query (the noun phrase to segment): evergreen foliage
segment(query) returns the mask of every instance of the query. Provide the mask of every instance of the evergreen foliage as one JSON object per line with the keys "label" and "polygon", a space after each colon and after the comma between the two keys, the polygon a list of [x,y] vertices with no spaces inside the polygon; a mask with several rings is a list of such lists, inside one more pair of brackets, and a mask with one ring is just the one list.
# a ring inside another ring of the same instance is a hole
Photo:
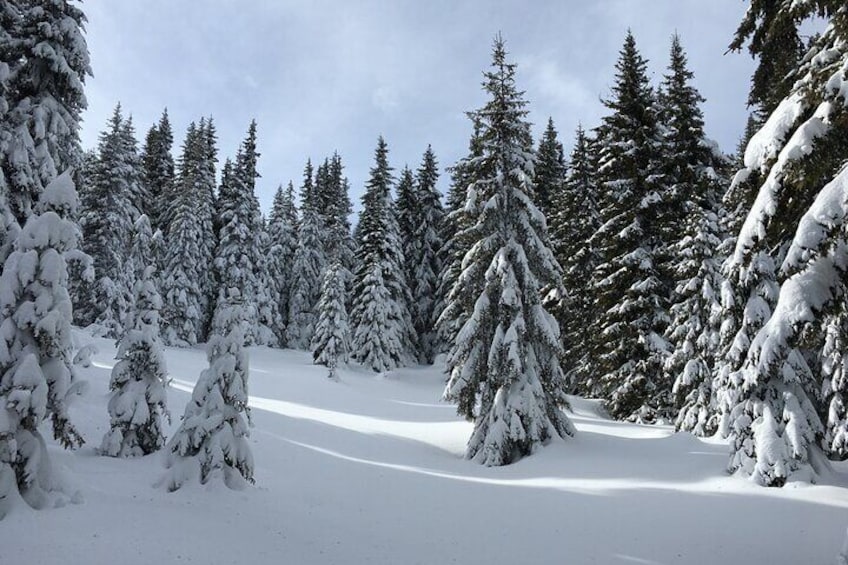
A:
{"label": "evergreen foliage", "polygon": [[72,220],[78,202],[70,172],[66,171],[45,187],[32,214],[18,234],[12,251],[6,259],[0,279],[0,420],[0,518],[8,514],[17,492],[33,508],[51,507],[66,494],[63,484],[52,468],[49,453],[39,430],[42,421],[51,420],[54,438],[65,448],[81,446],[83,439],[70,420],[68,406],[70,398],[81,391],[82,382],[78,381],[73,363],[71,327],[72,308],[67,289],[67,268],[63,253],[73,250],[81,235]]}
{"label": "evergreen foliage", "polygon": [[234,489],[243,488],[245,482],[253,483],[253,457],[248,441],[250,416],[247,390],[249,371],[248,357],[244,347],[244,318],[238,289],[230,288],[229,293],[217,308],[213,327],[226,333],[212,335],[207,346],[208,368],[201,373],[185,411],[179,428],[167,446],[166,466],[168,470],[162,482],[168,491],[176,491],[188,482],[198,480],[202,485],[220,474],[227,487]]}
{"label": "evergreen foliage", "polygon": [[214,195],[214,137],[205,119],[199,126],[195,123],[189,124],[180,159],[175,198],[171,203],[170,210],[173,219],[169,228],[161,278],[161,292],[163,300],[163,339],[167,345],[189,346],[205,340],[209,305],[210,289],[214,280],[212,269],[214,243],[216,239],[213,229]]}
{"label": "evergreen foliage", "polygon": [[629,31],[616,66],[617,72],[611,98],[603,102],[610,111],[598,131],[601,227],[591,241],[599,256],[599,263],[593,278],[593,290],[600,313],[589,333],[593,337],[592,362],[609,413],[615,418],[651,422],[671,416],[671,384],[663,378],[662,365],[669,346],[663,335],[668,319],[667,311],[668,289],[657,260],[663,241],[659,220],[662,216],[664,189],[661,167],[661,142],[655,95],[648,82],[645,61],[639,53],[633,36]]}
{"label": "evergreen foliage", "polygon": [[169,204],[175,196],[175,167],[173,158],[171,154],[173,143],[173,134],[166,108],[163,113],[158,123],[152,126],[148,132],[142,154],[142,158],[144,173],[144,180],[150,201],[147,211],[153,231],[160,230],[164,233],[168,232],[168,227],[172,219],[168,217]]}
{"label": "evergreen foliage", "polygon": [[169,418],[166,394],[167,372],[163,350],[159,337],[159,313],[161,301],[154,278],[153,236],[147,215],[143,215],[135,222],[132,249],[129,261],[135,271],[134,299],[127,330],[118,342],[117,363],[113,366],[110,384],[111,393],[108,405],[110,417],[110,430],[103,439],[100,450],[105,456],[126,457],[147,455],[160,449],[165,443],[162,425],[162,417]]}
{"label": "evergreen foliage", "polygon": [[385,372],[409,363],[416,355],[416,337],[408,308],[411,298],[406,280],[399,228],[390,190],[393,181],[392,170],[388,163],[388,147],[381,136],[375,152],[375,165],[371,168],[369,180],[362,198],[363,208],[357,228],[357,240],[351,316],[352,336],[352,353],[355,360],[376,372]]}
{"label": "evergreen foliage", "polygon": [[321,295],[317,308],[319,314],[311,344],[314,363],[325,365],[329,371],[329,378],[337,379],[336,370],[339,362],[344,363],[348,361],[350,336],[346,306],[345,277],[340,262],[336,261],[329,266],[324,275]]}
{"label": "evergreen foliage", "polygon": [[287,347],[308,350],[317,319],[316,307],[321,294],[321,282],[326,263],[323,238],[325,233],[322,218],[318,212],[314,187],[312,180],[313,168],[308,161],[304,173],[304,180],[301,189],[301,214],[297,246],[294,257],[290,290],[288,324],[286,331]]}
{"label": "evergreen foliage", "polygon": [[276,191],[267,228],[268,241],[265,251],[266,263],[266,280],[272,311],[269,326],[275,334],[280,345],[286,344],[286,329],[289,317],[289,299],[292,285],[293,265],[297,248],[298,216],[293,193],[293,186],[291,182],[284,192],[281,185]]}
{"label": "evergreen foliage", "polygon": [[80,318],[95,325],[98,332],[108,337],[117,338],[124,333],[126,319],[131,305],[134,280],[124,264],[130,249],[134,222],[141,213],[140,205],[148,199],[142,181],[142,170],[131,119],[124,119],[118,104],[109,122],[108,129],[100,135],[96,164],[86,192],[84,209],[80,221],[83,231],[83,250],[93,259],[96,276],[91,303],[80,313]]}
{"label": "evergreen foliage", "polygon": [[[551,205],[551,237],[555,255],[563,270],[562,288],[565,294],[561,296],[548,296],[548,302],[560,324],[564,349],[563,365],[569,377],[571,388],[589,397],[595,397],[599,391],[591,388],[590,369],[585,328],[588,321],[595,319],[597,314],[591,284],[593,272],[598,263],[598,257],[590,240],[599,228],[597,169],[593,143],[581,126],[577,129],[574,147],[570,156],[568,167],[556,165],[549,176],[553,178],[558,174],[564,174],[565,178],[560,181],[560,190],[554,194]],[[551,135],[556,141],[555,129]]]}
{"label": "evergreen foliage", "polygon": [[505,465],[527,455],[554,438],[572,435],[575,429],[560,407],[566,406],[564,375],[560,365],[561,346],[558,324],[541,303],[540,290],[545,285],[558,286],[562,272],[549,246],[544,216],[533,203],[533,155],[523,94],[515,88],[515,65],[507,62],[504,41],[499,36],[494,42],[492,68],[485,73],[484,88],[490,100],[471,116],[479,126],[480,156],[475,159],[465,207],[471,221],[462,236],[472,243],[462,263],[462,271],[449,295],[449,310],[452,303],[463,302],[458,311],[469,312],[446,359],[450,376],[443,396],[457,403],[459,413],[475,423],[467,448],[465,456],[485,465]]}

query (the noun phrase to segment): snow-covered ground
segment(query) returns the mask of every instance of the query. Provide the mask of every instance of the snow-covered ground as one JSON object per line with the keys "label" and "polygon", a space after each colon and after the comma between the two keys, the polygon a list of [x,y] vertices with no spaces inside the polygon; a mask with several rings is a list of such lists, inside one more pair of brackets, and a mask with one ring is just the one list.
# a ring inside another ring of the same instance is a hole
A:
{"label": "snow-covered ground", "polygon": [[[727,446],[660,428],[613,422],[598,415],[595,404],[575,398],[573,419],[580,433],[575,439],[557,442],[519,463],[503,468],[484,468],[461,458],[471,426],[457,417],[452,406],[438,402],[444,378],[437,368],[406,369],[379,377],[356,368],[342,368],[339,383],[325,379],[326,369],[311,365],[308,353],[251,348],[250,393],[254,426],[251,439],[256,465],[256,487],[231,492],[219,482],[169,493],[153,486],[164,473],[161,454],[131,461],[100,457],[93,452],[108,427],[107,386],[115,350],[111,341],[79,337],[96,342],[100,350],[82,376],[91,383],[87,394],[75,402],[71,413],[89,443],[77,453],[51,447],[52,457],[82,494],[83,503],[39,512],[19,504],[0,525],[0,561],[3,565],[98,564],[393,564],[743,564],[798,565],[834,563],[848,523],[848,466],[840,464],[817,485],[793,484],[781,489],[764,489],[724,474]],[[207,363],[201,348],[166,351],[173,382],[168,401],[176,427],[197,376]]]}

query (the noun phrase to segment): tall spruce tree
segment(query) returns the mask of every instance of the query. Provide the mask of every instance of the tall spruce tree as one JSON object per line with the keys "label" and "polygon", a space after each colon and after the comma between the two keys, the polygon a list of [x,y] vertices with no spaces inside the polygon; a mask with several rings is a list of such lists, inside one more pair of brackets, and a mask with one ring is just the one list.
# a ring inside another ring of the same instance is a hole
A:
{"label": "tall spruce tree", "polygon": [[280,345],[286,345],[286,329],[289,313],[289,299],[291,291],[294,259],[297,248],[298,217],[293,192],[293,186],[291,181],[286,190],[280,185],[276,191],[267,228],[268,239],[265,251],[266,263],[266,281],[271,305],[273,309],[271,329],[275,334]]}
{"label": "tall spruce tree", "polygon": [[323,220],[318,211],[312,175],[314,170],[309,160],[305,167],[303,184],[301,188],[301,214],[297,246],[292,267],[292,277],[290,290],[288,324],[286,330],[286,339],[288,347],[298,349],[308,349],[317,320],[316,308],[321,292],[321,282],[326,263],[323,239],[325,235]]}
{"label": "tall spruce tree", "polygon": [[704,100],[692,84],[693,74],[689,69],[679,38],[676,34],[672,39],[669,67],[662,84],[661,115],[663,125],[664,167],[667,188],[663,212],[665,246],[661,264],[665,277],[676,281],[670,308],[671,322],[665,333],[674,348],[665,364],[667,378],[674,383],[673,391],[678,412],[675,427],[701,436],[712,435],[716,430],[716,399],[712,390],[713,364],[719,344],[721,307],[720,292],[723,281],[720,272],[722,242],[719,221],[719,188],[726,163],[715,155],[704,133],[704,122],[700,105]]}
{"label": "tall spruce tree", "polygon": [[419,362],[432,364],[438,351],[438,338],[435,324],[437,315],[437,294],[443,266],[440,255],[443,245],[442,233],[445,214],[441,202],[441,195],[436,186],[439,176],[437,160],[429,145],[416,174],[415,183],[415,191],[418,210],[412,232],[412,240],[414,244],[411,255],[406,255],[406,261],[412,265],[408,279],[412,301],[411,306],[412,321],[419,341]]}
{"label": "tall spruce tree", "polygon": [[356,269],[354,273],[351,317],[352,335],[352,351],[354,359],[375,372],[383,372],[405,365],[415,358],[416,337],[408,308],[411,299],[405,277],[399,226],[397,222],[395,206],[391,196],[392,170],[388,163],[388,148],[384,139],[380,136],[375,153],[375,161],[362,199],[363,207],[357,228],[357,249],[355,259]]}
{"label": "tall spruce tree", "polygon": [[152,231],[161,230],[163,234],[167,232],[171,219],[168,215],[169,204],[174,197],[175,167],[172,155],[173,135],[167,110],[165,109],[158,123],[152,126],[148,132],[142,154],[142,159],[144,170],[144,180],[150,201],[147,209]]}
{"label": "tall spruce tree", "polygon": [[[228,298],[231,288],[239,288],[245,325],[245,339],[248,346],[257,343],[266,344],[271,337],[259,326],[259,309],[270,301],[265,287],[263,247],[264,223],[254,191],[257,176],[256,122],[252,121],[237,156],[234,165],[222,179],[216,223],[220,226],[218,234],[218,245],[215,257],[215,267],[219,284],[216,308],[230,308]],[[213,328],[214,332],[224,335],[224,328]],[[225,316],[215,315],[215,319],[226,320]]]}
{"label": "tall spruce tree", "polygon": [[123,334],[125,321],[131,306],[133,281],[131,272],[126,269],[125,261],[129,253],[134,223],[140,214],[140,206],[147,198],[142,182],[142,170],[131,121],[124,118],[118,105],[109,121],[108,129],[101,134],[93,177],[90,181],[85,200],[87,205],[80,220],[84,238],[83,250],[93,259],[96,276],[91,303],[83,309],[82,318],[91,321],[102,335],[117,339]]}
{"label": "tall spruce tree", "polygon": [[657,262],[657,251],[663,241],[660,234],[664,190],[661,172],[661,143],[655,96],[646,76],[646,60],[638,52],[633,34],[628,32],[616,66],[617,71],[611,97],[604,102],[609,111],[598,131],[601,227],[592,240],[601,260],[592,279],[600,313],[590,333],[594,340],[592,350],[595,374],[599,375],[600,385],[608,411],[615,418],[651,422],[671,416],[671,384],[664,379],[661,368],[669,346],[662,335],[668,322],[667,305],[668,290]]}
{"label": "tall spruce tree", "polygon": [[475,121],[472,114],[473,132],[469,142],[468,154],[449,169],[451,176],[451,186],[446,199],[446,211],[441,231],[441,237],[444,242],[439,253],[439,261],[442,266],[442,273],[439,279],[436,303],[434,307],[434,312],[437,335],[437,351],[447,352],[454,345],[459,330],[463,325],[469,314],[466,303],[461,301],[449,301],[448,297],[462,270],[462,261],[472,244],[467,230],[473,220],[465,210],[468,189],[474,178],[474,172],[484,164],[480,159],[482,152],[481,125]]}
{"label": "tall spruce tree", "polygon": [[[828,26],[792,74],[799,78],[749,143],[745,153],[745,167],[737,174],[733,184],[755,182],[757,196],[740,231],[728,268],[732,294],[744,307],[742,327],[736,336],[735,346],[746,346],[741,365],[724,369],[730,375],[723,383],[732,454],[729,469],[748,476],[761,485],[779,486],[792,479],[810,479],[813,473],[818,441],[826,434],[814,403],[820,392],[817,363],[825,362],[824,375],[832,374],[828,324],[838,324],[845,293],[844,206],[848,175],[844,166],[848,151],[845,77],[848,11],[843,3],[824,0],[803,3],[781,3],[775,19],[797,22],[816,14],[826,17]],[[783,41],[779,28],[754,28],[753,32],[763,34],[764,41]],[[758,324],[744,323],[752,311]],[[836,409],[835,426],[845,426]],[[765,297],[758,289],[764,288],[773,291]]]}
{"label": "tall spruce tree", "polygon": [[[554,194],[551,205],[552,210],[549,222],[555,255],[563,270],[562,288],[565,295],[555,297],[556,301],[552,308],[560,324],[564,349],[564,367],[569,378],[570,388],[589,397],[594,397],[600,392],[597,387],[592,388],[591,370],[589,363],[589,337],[586,331],[586,323],[597,316],[591,284],[593,271],[599,263],[597,254],[590,240],[600,227],[596,160],[592,140],[582,128],[578,126],[575,142],[560,191]],[[554,160],[554,176],[560,174],[561,168],[558,164],[558,160]]]}
{"label": "tall spruce tree", "polygon": [[462,301],[470,313],[448,355],[447,366],[450,375],[444,398],[457,402],[459,413],[475,423],[465,456],[486,465],[505,465],[527,455],[553,438],[573,435],[575,429],[561,408],[567,405],[564,389],[564,375],[560,365],[561,344],[558,324],[541,303],[540,290],[545,285],[558,286],[562,272],[549,246],[544,217],[533,203],[533,158],[525,99],[515,86],[515,65],[507,62],[504,42],[499,36],[494,42],[492,68],[485,73],[484,88],[490,100],[472,116],[481,126],[480,137],[482,152],[467,194],[466,209],[473,219],[465,234],[473,243],[462,264],[463,270],[450,294],[450,302]]}
{"label": "tall spruce tree", "polygon": [[556,129],[552,118],[550,117],[536,152],[535,179],[535,192],[534,201],[550,223],[553,213],[553,202],[561,191],[566,171],[563,147],[559,141]]}
{"label": "tall spruce tree", "polygon": [[204,120],[199,128],[195,123],[189,124],[180,159],[175,197],[170,206],[171,223],[165,251],[161,279],[161,292],[163,300],[163,339],[167,345],[188,346],[205,340],[209,303],[210,281],[214,279],[210,267],[213,260],[210,242],[214,244],[216,237],[213,230],[214,144],[211,148],[209,130]]}

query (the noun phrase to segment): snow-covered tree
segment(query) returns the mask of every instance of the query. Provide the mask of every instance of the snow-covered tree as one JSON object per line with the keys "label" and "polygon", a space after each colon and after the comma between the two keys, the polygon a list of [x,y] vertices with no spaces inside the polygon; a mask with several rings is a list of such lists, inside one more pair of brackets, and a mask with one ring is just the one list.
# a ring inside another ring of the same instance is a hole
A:
{"label": "snow-covered tree", "polygon": [[117,338],[123,334],[125,321],[131,305],[133,281],[124,263],[130,248],[133,226],[141,211],[140,207],[147,199],[142,182],[142,170],[131,120],[123,118],[119,104],[109,121],[108,129],[101,134],[95,167],[83,200],[85,206],[80,221],[83,231],[83,250],[93,259],[96,275],[91,303],[84,308],[81,317],[91,321],[102,335]]}
{"label": "snow-covered tree", "polygon": [[173,144],[173,135],[167,110],[165,109],[158,123],[152,126],[148,132],[142,154],[142,160],[144,172],[144,180],[150,200],[147,211],[153,231],[160,230],[166,234],[171,220],[168,216],[169,204],[175,196],[175,164],[171,153]]}
{"label": "snow-covered tree", "polygon": [[167,345],[193,345],[205,339],[211,283],[214,279],[211,267],[216,236],[213,230],[215,153],[213,136],[205,120],[199,127],[193,123],[189,126],[180,159],[175,198],[171,203],[169,213],[172,218],[169,228],[160,280],[163,303],[162,317],[164,322],[163,339]]}
{"label": "snow-covered tree", "polygon": [[375,154],[375,165],[371,168],[369,180],[362,198],[363,208],[357,228],[357,243],[351,315],[352,337],[352,356],[358,362],[376,372],[388,371],[408,363],[414,358],[416,341],[408,306],[411,300],[405,276],[399,229],[390,190],[393,179],[387,157],[389,148],[380,136]]}
{"label": "snow-covered tree", "polygon": [[67,289],[67,270],[64,253],[74,249],[80,236],[78,227],[71,221],[78,203],[70,171],[66,171],[45,187],[32,214],[18,234],[12,252],[6,260],[0,278],[0,416],[0,517],[7,515],[18,493],[33,508],[51,507],[55,499],[64,495],[64,486],[51,465],[49,453],[38,427],[43,421],[51,420],[55,439],[67,449],[82,445],[83,439],[71,422],[68,411],[69,398],[80,391],[82,383],[77,380],[73,363],[71,327],[72,308]]}
{"label": "snow-covered tree", "polygon": [[[245,320],[245,338],[248,345],[256,343],[266,344],[275,340],[272,331],[259,325],[259,307],[270,302],[264,283],[264,225],[255,192],[255,180],[258,176],[256,169],[258,154],[256,150],[256,122],[252,121],[233,166],[222,178],[217,216],[218,234],[218,245],[215,257],[215,267],[219,286],[217,304],[229,307],[227,297],[230,288],[239,288]],[[213,332],[224,333],[222,328],[213,328]],[[235,285],[234,280],[241,281],[240,286]],[[214,319],[227,319],[216,315]]]}
{"label": "snow-covered tree", "polygon": [[103,439],[100,450],[105,456],[126,457],[147,455],[161,448],[166,443],[161,423],[163,417],[169,418],[166,394],[167,372],[162,345],[159,336],[159,311],[161,307],[161,299],[155,284],[154,273],[153,235],[147,215],[141,215],[135,223],[131,255],[129,261],[136,271],[132,306],[127,330],[120,339],[116,357],[118,361],[113,367],[110,382],[111,393],[108,404],[110,419],[110,430]]}
{"label": "snow-covered tree", "polygon": [[421,164],[416,172],[415,191],[418,210],[412,232],[412,239],[415,243],[411,254],[404,257],[411,266],[408,277],[411,296],[411,312],[413,325],[418,336],[420,362],[432,364],[438,351],[438,338],[435,323],[438,315],[437,306],[439,282],[443,267],[440,254],[443,245],[442,232],[445,214],[441,202],[441,195],[436,186],[439,174],[437,161],[431,147],[429,145],[423,156]]}
{"label": "snow-covered tree", "polygon": [[553,213],[553,202],[561,191],[566,171],[563,148],[559,141],[556,129],[552,118],[549,118],[546,128],[539,143],[536,153],[535,180],[535,188],[534,201],[539,209],[544,214],[550,226]]}
{"label": "snow-covered tree", "polygon": [[[570,388],[588,397],[596,397],[600,392],[596,379],[592,379],[586,325],[597,316],[592,288],[592,274],[598,263],[597,253],[590,243],[591,238],[600,227],[598,208],[598,194],[596,158],[592,141],[582,127],[578,127],[574,145],[567,169],[561,172],[559,166],[552,167],[554,173],[549,176],[555,179],[557,174],[565,174],[564,180],[560,181],[560,189],[552,195],[549,223],[554,253],[563,270],[562,288],[565,296],[547,295],[546,300],[560,324],[564,349],[563,367],[569,376]],[[556,141],[555,129],[552,135]]]}
{"label": "snow-covered tree", "polygon": [[448,297],[462,270],[462,261],[471,244],[470,238],[466,237],[467,229],[473,220],[465,209],[468,188],[473,179],[474,168],[481,165],[479,158],[482,154],[482,142],[480,138],[481,126],[474,121],[467,155],[447,170],[451,173],[451,184],[446,201],[446,210],[440,233],[443,243],[437,258],[442,267],[437,290],[434,310],[437,338],[437,350],[444,353],[455,343],[457,334],[469,315],[466,302],[456,301],[448,301]]}
{"label": "snow-covered tree", "polygon": [[201,373],[186,409],[179,428],[167,446],[166,466],[168,470],[162,482],[168,491],[175,491],[188,482],[198,480],[202,485],[220,474],[228,488],[243,488],[245,481],[253,483],[253,457],[248,441],[250,416],[247,391],[249,371],[248,357],[244,347],[244,317],[238,288],[230,288],[224,302],[218,306],[213,327],[226,333],[212,335],[207,346],[208,368]]}
{"label": "snow-covered tree", "polygon": [[345,277],[340,262],[336,261],[329,266],[324,275],[321,295],[317,308],[319,314],[311,344],[314,362],[326,366],[329,371],[329,378],[337,379],[336,370],[339,362],[348,362],[350,336],[346,306]]}
{"label": "snow-covered tree", "polygon": [[702,436],[712,435],[716,430],[716,400],[712,392],[713,363],[719,343],[721,307],[720,293],[723,282],[720,272],[722,242],[718,214],[720,174],[725,167],[724,159],[716,155],[711,143],[705,138],[703,116],[700,106],[704,99],[692,84],[693,74],[690,70],[679,38],[676,34],[672,39],[669,67],[661,88],[660,114],[663,126],[663,166],[666,182],[663,212],[663,246],[660,251],[663,276],[676,282],[670,308],[671,321],[665,335],[674,349],[664,363],[668,379],[674,383],[672,390],[678,410],[675,427]]}
{"label": "snow-covered tree", "polygon": [[[848,191],[848,144],[843,132],[848,119],[848,75],[848,8],[841,3],[823,0],[804,3],[781,3],[777,17],[798,22],[815,14],[826,16],[828,24],[794,72],[797,81],[747,145],[744,167],[736,176],[734,184],[755,182],[758,192],[740,232],[727,267],[734,297],[749,298],[744,310],[756,312],[759,326],[741,328],[736,340],[746,346],[743,364],[730,372],[725,394],[731,446],[730,470],[750,477],[755,483],[778,487],[791,479],[812,479],[816,451],[824,430],[814,402],[820,390],[811,361],[821,357],[828,340],[820,331],[827,317],[840,315],[846,269],[845,204]],[[771,270],[758,277],[757,286],[738,284],[769,261]],[[777,41],[774,29],[765,29],[766,39]],[[764,286],[773,292],[765,298],[756,290]]]}
{"label": "snow-covered tree", "polygon": [[661,170],[661,141],[654,93],[648,82],[645,59],[638,52],[633,35],[629,31],[616,66],[617,72],[611,98],[604,102],[610,112],[598,130],[600,203],[601,227],[591,240],[600,260],[593,277],[593,292],[600,313],[588,333],[592,338],[592,370],[598,377],[606,408],[613,417],[648,422],[671,417],[671,383],[663,378],[662,365],[669,346],[663,335],[668,320],[667,307],[668,289],[656,260],[663,241],[661,237],[664,188]]}
{"label": "snow-covered tree", "polygon": [[19,224],[23,225],[31,214],[42,189],[60,173],[80,164],[79,128],[80,116],[86,105],[84,86],[86,76],[91,74],[88,49],[83,35],[85,16],[76,3],[64,0],[55,0],[48,2],[3,2],[4,25],[0,76],[5,76],[4,103],[0,148],[3,152],[0,163],[5,181],[8,207]]}
{"label": "snow-covered tree", "polygon": [[481,157],[468,190],[465,208],[473,219],[465,234],[473,243],[463,259],[462,272],[450,294],[450,302],[464,301],[469,314],[448,354],[447,366],[450,376],[443,396],[458,404],[458,412],[475,423],[467,448],[465,456],[488,466],[512,463],[554,438],[573,435],[575,429],[561,408],[567,405],[564,389],[564,376],[559,359],[562,351],[558,324],[542,305],[540,291],[544,285],[558,286],[562,272],[550,249],[544,216],[532,202],[534,160],[525,101],[515,85],[515,65],[507,62],[504,42],[499,36],[494,43],[492,69],[485,73],[484,88],[490,100],[472,116],[480,125]]}
{"label": "snow-covered tree", "polygon": [[268,240],[265,252],[266,262],[266,282],[273,311],[268,319],[272,322],[269,325],[277,337],[278,344],[286,344],[286,330],[289,314],[289,297],[291,291],[294,259],[297,248],[298,215],[294,200],[293,186],[290,182],[285,192],[281,185],[275,194],[271,213],[267,227]]}
{"label": "snow-covered tree", "polygon": [[312,174],[313,170],[309,161],[304,172],[304,182],[301,188],[301,214],[297,247],[295,251],[289,299],[289,307],[288,324],[286,330],[286,340],[288,347],[298,349],[308,349],[314,330],[317,319],[316,307],[321,294],[321,282],[326,263],[323,238],[325,233],[322,219],[317,210]]}
{"label": "snow-covered tree", "polygon": [[720,291],[723,280],[720,275],[720,258],[715,255],[721,243],[717,216],[710,209],[690,211],[690,235],[685,237],[669,251],[678,257],[676,301],[670,308],[671,322],[665,334],[674,347],[665,362],[665,370],[673,381],[673,392],[678,410],[675,426],[678,431],[687,431],[702,437],[714,435],[717,424],[715,416],[717,407],[712,388],[714,359],[719,343],[719,321],[721,313]]}

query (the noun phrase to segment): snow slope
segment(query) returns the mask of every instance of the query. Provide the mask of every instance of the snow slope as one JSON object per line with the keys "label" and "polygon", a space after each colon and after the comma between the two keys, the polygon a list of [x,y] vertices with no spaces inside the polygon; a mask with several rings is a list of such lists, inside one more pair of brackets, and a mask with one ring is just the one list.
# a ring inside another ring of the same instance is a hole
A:
{"label": "snow slope", "polygon": [[[724,474],[727,446],[654,427],[606,421],[592,402],[575,399],[573,419],[580,433],[572,441],[560,441],[509,467],[485,468],[461,459],[471,425],[457,418],[453,407],[439,402],[444,376],[435,368],[406,369],[380,377],[354,367],[340,369],[340,383],[327,380],[325,368],[312,366],[308,353],[252,348],[250,386],[254,425],[251,442],[256,463],[256,487],[231,492],[219,482],[169,493],[153,486],[163,474],[162,453],[131,461],[97,456],[93,451],[108,428],[107,387],[115,350],[112,342],[98,339],[93,367],[81,371],[92,386],[72,407],[72,415],[89,443],[75,454],[52,446],[52,456],[81,492],[84,503],[37,512],[19,504],[0,525],[0,561],[3,565],[196,563],[201,564],[563,564],[832,564],[841,546],[848,521],[848,466],[841,464],[818,485],[793,484],[781,489],[764,489]],[[169,395],[173,434],[195,380],[206,362],[201,348],[166,351],[173,382]]]}

